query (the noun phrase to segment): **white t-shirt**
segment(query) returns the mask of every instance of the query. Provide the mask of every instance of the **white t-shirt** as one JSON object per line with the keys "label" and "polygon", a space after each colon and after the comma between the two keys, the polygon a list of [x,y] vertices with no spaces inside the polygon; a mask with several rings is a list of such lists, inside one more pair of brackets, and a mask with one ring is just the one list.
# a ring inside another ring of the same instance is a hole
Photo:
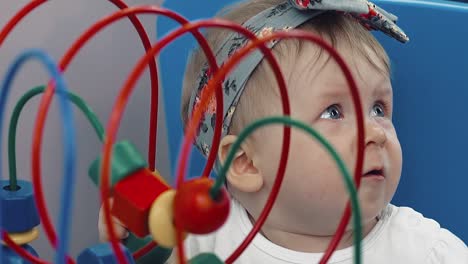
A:
{"label": "white t-shirt", "polygon": [[[436,221],[426,218],[421,214],[408,207],[397,207],[389,204],[382,213],[378,222],[374,228],[362,241],[362,263],[395,264],[395,263],[424,264],[441,263],[448,264],[468,264],[468,248],[462,241],[446,229],[441,228]],[[208,235],[192,235],[186,238],[185,244],[187,257],[191,258],[203,252],[211,252],[216,254],[221,260],[225,260],[240,244],[253,227],[244,208],[237,201],[232,201],[230,214],[226,222],[220,230]],[[307,253],[295,251],[276,245],[258,233],[252,242],[235,263],[248,264],[287,264],[318,263],[323,253]],[[338,264],[353,263],[353,246],[334,252],[329,262]]]}

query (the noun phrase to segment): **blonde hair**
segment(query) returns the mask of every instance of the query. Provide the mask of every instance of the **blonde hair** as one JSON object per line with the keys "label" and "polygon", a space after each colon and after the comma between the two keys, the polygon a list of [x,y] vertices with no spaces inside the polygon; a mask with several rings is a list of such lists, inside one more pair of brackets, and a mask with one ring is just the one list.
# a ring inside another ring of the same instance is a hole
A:
{"label": "blonde hair", "polygon": [[[338,41],[344,41],[359,55],[364,57],[375,67],[386,74],[390,74],[390,62],[385,50],[369,31],[357,22],[355,18],[334,12],[325,12],[300,26],[299,29],[313,32],[329,39],[330,43],[335,47]],[[267,102],[265,96],[272,94],[279,95],[275,77],[267,61],[263,60],[256,68],[249,79],[235,111],[229,131],[230,134],[238,134],[248,124],[259,118],[269,115],[265,103],[258,102]],[[196,89],[197,78],[207,60],[204,54],[199,48],[192,55],[187,66],[183,86],[181,113],[184,126],[184,131],[189,119],[189,103],[192,92]],[[251,0],[229,7],[218,13],[219,17],[241,24],[262,11],[284,2],[286,0]],[[273,53],[281,65],[285,58],[290,59],[298,56],[307,42],[300,40],[288,40],[279,42],[273,49]],[[231,31],[220,29],[211,29],[206,31],[206,37],[211,48],[215,51],[220,47],[228,36]],[[383,68],[370,58],[369,48],[383,64]],[[282,67],[284,75],[288,74]],[[322,55],[321,49],[317,57]]]}

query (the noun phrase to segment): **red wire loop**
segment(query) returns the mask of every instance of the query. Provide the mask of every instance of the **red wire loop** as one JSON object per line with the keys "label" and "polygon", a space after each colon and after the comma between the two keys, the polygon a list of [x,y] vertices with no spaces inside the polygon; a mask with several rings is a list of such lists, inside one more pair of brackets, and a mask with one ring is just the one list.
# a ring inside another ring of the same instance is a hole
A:
{"label": "red wire loop", "polygon": [[[357,187],[359,187],[364,153],[364,135],[361,105],[356,85],[351,74],[344,61],[332,47],[319,38],[307,32],[291,31],[289,32],[277,32],[260,40],[256,40],[234,54],[232,60],[224,65],[221,71],[216,73],[203,94],[200,105],[195,111],[184,140],[184,144],[178,177],[178,184],[183,181],[187,160],[189,156],[190,142],[194,138],[195,126],[200,122],[202,111],[214,91],[214,86],[220,87],[221,82],[231,68],[253,49],[260,46],[266,57],[275,68],[276,61],[264,44],[276,38],[289,38],[293,37],[305,39],[316,43],[328,51],[341,67],[350,87],[356,113],[358,126],[358,156],[356,162],[354,179]],[[250,38],[255,39],[253,34],[237,24],[217,19],[188,24],[186,20],[182,23],[186,26],[175,31],[149,49],[149,40],[145,42],[144,38],[141,34],[147,52],[135,67],[118,96],[108,126],[108,136],[106,136],[103,148],[103,158],[101,196],[103,200],[105,217],[113,247],[120,263],[126,263],[126,259],[118,246],[113,226],[110,222],[110,210],[108,202],[109,192],[109,174],[110,152],[124,108],[136,81],[142,73],[146,64],[154,63],[153,57],[170,42],[179,36],[189,31],[195,34],[195,30],[201,27],[223,27],[232,29],[245,34]],[[37,197],[42,195],[42,201],[38,202],[39,212],[43,222],[46,233],[53,246],[56,247],[56,235],[48,217],[42,194],[42,187],[40,183],[40,151],[42,132],[47,112],[53,93],[54,87],[50,85],[47,89],[41,102],[35,128],[33,151],[33,180]],[[289,128],[285,127],[280,165],[274,185],[266,206],[252,230],[238,249],[225,262],[232,263],[242,252],[260,229],[266,219],[276,197],[283,178],[288,154],[290,134]],[[0,33],[0,46],[9,33],[22,18],[46,0],[32,1],[13,17]],[[322,259],[321,263],[325,263],[336,247],[350,218],[349,203],[335,235]],[[83,38],[76,42],[63,58],[60,65],[61,69],[64,70],[75,54],[87,40],[107,24],[101,24],[101,28],[96,30],[96,24],[88,32],[88,39]],[[152,7],[146,8],[154,8],[150,11],[136,8],[124,10],[129,12],[117,12],[112,16],[108,17],[110,23],[124,16],[129,16],[134,24],[139,24],[133,13],[155,13],[156,8],[163,15],[163,9]],[[154,169],[156,133],[157,120],[150,117],[150,145],[148,153],[150,168]],[[285,83],[281,73],[278,68],[275,73],[282,95],[284,115],[289,115],[289,105]],[[219,144],[220,134],[216,135],[216,131],[221,125],[222,115],[217,114],[215,135],[207,164],[205,170],[211,171],[214,161],[213,149]],[[4,237],[6,243],[29,260],[35,263],[46,263],[24,251],[21,247],[17,246],[5,232]],[[151,80],[153,88],[151,110],[157,112],[157,84],[157,72],[155,66],[151,73]],[[178,240],[181,263],[185,261],[181,239]],[[222,96],[218,98],[218,91],[216,91],[217,110],[222,110]],[[121,8],[126,7],[124,3],[119,1],[111,1]],[[152,245],[147,245],[141,250],[149,250]],[[174,17],[185,20],[173,12]],[[211,67],[216,69],[216,61]],[[73,263],[70,258],[68,263]],[[211,52],[203,49],[207,53]],[[205,172],[201,175],[209,174]],[[207,40],[198,40],[202,42]]]}
{"label": "red wire loop", "polygon": [[[357,188],[359,188],[362,171],[363,160],[364,156],[364,129],[362,108],[358,91],[356,84],[350,71],[345,62],[334,48],[319,37],[307,32],[295,30],[287,32],[283,31],[275,32],[266,37],[249,44],[245,47],[237,51],[220,69],[211,80],[210,85],[216,84],[222,81],[231,69],[244,57],[256,47],[278,38],[297,38],[313,42],[317,44],[328,52],[332,58],[336,61],[342,70],[345,76],[349,86],[354,104],[354,108],[357,114],[357,123],[358,131],[357,135],[358,141],[358,156],[356,160],[356,166],[354,178]],[[284,174],[284,170],[287,160],[287,153],[288,149],[283,145],[280,165],[276,179],[269,197],[265,206],[259,218],[251,231],[246,238],[241,244],[226,261],[227,264],[233,263],[253,239],[258,232],[265,221],[271,209],[279,191]],[[348,216],[349,206],[347,206],[341,222],[320,263],[325,263],[331,255],[344,233],[346,226],[350,220]],[[182,159],[187,156],[190,150],[190,143],[193,139],[196,127],[200,119],[201,114],[194,114],[194,118],[190,123],[190,130],[186,133],[183,148]],[[212,92],[212,89],[204,93],[200,104],[202,110],[202,105],[207,104],[207,100]],[[275,76],[279,79],[279,73],[275,70]],[[283,105],[286,98],[282,97]],[[179,182],[183,176],[179,175]],[[181,166],[186,164],[181,162]],[[213,88],[209,86],[206,89]]]}
{"label": "red wire loop", "polygon": [[46,2],[48,0],[35,0],[37,1],[32,1],[30,2],[17,12],[7,23],[2,29],[0,32],[0,46],[2,45],[4,41],[17,24],[32,11],[37,7]]}
{"label": "red wire loop", "polygon": [[148,253],[154,248],[157,246],[157,243],[153,242],[155,241],[150,241],[149,243],[137,251],[132,255],[134,259],[138,259],[142,257]]}
{"label": "red wire loop", "polygon": [[[179,186],[183,181],[188,159],[190,154],[191,144],[197,128],[202,116],[204,110],[208,104],[213,92],[216,91],[213,86],[220,84],[225,76],[224,74],[220,80],[211,79],[201,95],[203,99],[193,113],[192,118],[188,126],[185,136],[180,159],[177,182]],[[280,88],[281,97],[285,99],[283,105],[283,111],[285,115],[290,115],[290,109],[288,95],[286,91],[286,83],[281,73],[279,65],[273,55],[271,50],[264,45],[259,47],[273,68],[277,76]],[[189,26],[198,28],[201,27],[219,27],[228,28],[243,34],[251,40],[255,40],[258,38],[252,32],[237,24],[224,21],[224,20],[215,19],[211,24],[209,19],[204,25],[202,20],[201,24],[195,23]],[[289,149],[290,131],[290,127],[284,127],[284,134],[283,143],[285,148]],[[180,263],[184,263],[185,259],[183,250],[182,241],[178,239],[178,253]],[[285,166],[280,164],[279,173],[284,175]],[[287,160],[288,152],[284,152],[282,155],[282,159]],[[181,237],[181,229],[177,229],[177,237]],[[212,148],[211,151],[215,151],[218,149]]]}
{"label": "red wire loop", "polygon": [[2,231],[2,237],[6,245],[8,246],[12,249],[20,256],[32,263],[37,264],[48,264],[47,262],[33,255],[17,244],[16,244],[6,232]]}
{"label": "red wire loop", "polygon": [[[154,170],[155,166],[156,140],[157,136],[158,96],[158,83],[157,70],[155,60],[149,62],[152,92],[151,95],[149,141],[148,158],[150,170]],[[50,220],[42,191],[42,187],[40,175],[40,162],[39,164],[37,177],[34,177],[34,170],[33,173],[33,183],[35,195],[35,199],[38,206],[39,215],[43,223],[46,235],[53,246],[56,250],[57,244],[57,238],[52,224]],[[46,0],[36,0],[29,3],[20,10],[15,15],[5,26],[0,33],[0,46],[16,25],[33,10],[37,7],[46,2]],[[141,23],[135,15],[129,15],[129,18],[134,25],[139,35],[146,50],[147,50],[151,47],[151,43]],[[121,9],[128,7],[122,0],[109,0]],[[67,256],[67,263],[73,263],[73,260]],[[31,255],[25,255],[24,258],[29,258],[34,257]],[[49,94],[50,98],[54,92],[50,92]],[[66,65],[60,68],[65,69]],[[33,165],[34,163],[34,156],[33,158]],[[51,104],[49,103],[46,108]]]}
{"label": "red wire loop", "polygon": [[[250,34],[253,34],[239,25],[231,22],[217,19],[219,20],[201,21],[197,23],[191,23],[171,33],[154,45],[150,51],[140,60],[125,83],[118,96],[114,105],[111,117],[106,128],[107,133],[105,137],[104,147],[103,162],[101,173],[101,183],[102,181],[101,190],[102,198],[105,202],[109,194],[109,175],[110,153],[115,136],[117,132],[119,123],[121,119],[125,106],[137,80],[144,70],[146,64],[149,59],[157,55],[161,49],[165,47],[169,43],[186,32],[202,27],[215,27],[222,26]],[[104,211],[109,210],[104,203]],[[183,247],[179,246],[179,250],[182,251]],[[265,48],[266,52],[271,52],[271,51]],[[202,104],[199,108],[203,109]],[[289,128],[285,128],[285,130],[289,130]]]}
{"label": "red wire loop", "polygon": [[[171,18],[182,24],[189,23],[186,19],[172,11],[154,6],[146,6],[142,7],[134,7],[121,10],[114,13],[97,22],[84,33],[80,37],[70,48],[61,60],[60,66],[63,70],[69,64],[75,54],[79,51],[86,41],[106,26],[118,20],[131,15],[144,13],[151,14],[157,14],[166,16]],[[33,142],[33,176],[39,177],[40,169],[39,156],[43,130],[48,107],[50,105],[54,89],[54,86],[49,85],[45,91],[40,104],[35,126]],[[126,263],[126,259],[121,249],[118,245],[118,239],[115,233],[114,227],[111,223],[110,208],[108,202],[109,192],[102,193],[102,189],[106,182],[101,180],[101,196],[103,204],[104,218],[109,234],[110,242],[116,254],[117,259],[121,263]],[[197,31],[192,32],[200,43],[208,57],[212,68],[217,69],[216,60],[202,34]],[[222,102],[220,99],[219,104],[219,111],[222,111]],[[214,140],[212,144],[219,145],[219,141]],[[147,63],[155,59],[152,56]],[[217,96],[222,96],[221,90]],[[108,169],[103,166],[104,172]],[[219,118],[222,119],[221,113]],[[218,133],[220,134],[220,128]]]}

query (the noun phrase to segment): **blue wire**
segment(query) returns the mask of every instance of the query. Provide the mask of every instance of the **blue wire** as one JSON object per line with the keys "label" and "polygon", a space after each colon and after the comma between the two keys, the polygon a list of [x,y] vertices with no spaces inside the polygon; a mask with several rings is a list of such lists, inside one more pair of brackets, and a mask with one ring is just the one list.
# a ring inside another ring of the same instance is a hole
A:
{"label": "blue wire", "polygon": [[[2,140],[3,122],[6,103],[10,88],[14,78],[21,66],[27,61],[31,59],[37,59],[46,67],[56,84],[55,90],[58,95],[60,110],[63,121],[63,150],[65,158],[63,171],[64,179],[62,183],[61,202],[62,200],[59,218],[59,237],[56,258],[56,263],[65,263],[65,253],[69,246],[70,222],[72,212],[73,196],[73,188],[75,180],[75,163],[76,159],[75,130],[73,119],[72,109],[68,100],[66,84],[57,66],[51,57],[41,50],[35,49],[31,49],[25,51],[18,56],[10,66],[0,89],[0,149],[2,149]],[[0,180],[2,177],[2,163],[0,160]]]}

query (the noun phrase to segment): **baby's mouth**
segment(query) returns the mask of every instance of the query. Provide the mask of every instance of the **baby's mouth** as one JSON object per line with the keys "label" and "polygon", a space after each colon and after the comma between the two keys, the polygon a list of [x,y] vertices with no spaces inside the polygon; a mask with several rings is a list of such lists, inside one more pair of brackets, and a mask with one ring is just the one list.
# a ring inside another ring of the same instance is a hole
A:
{"label": "baby's mouth", "polygon": [[385,178],[384,174],[384,170],[382,169],[373,169],[369,171],[362,176],[365,177],[374,177]]}

